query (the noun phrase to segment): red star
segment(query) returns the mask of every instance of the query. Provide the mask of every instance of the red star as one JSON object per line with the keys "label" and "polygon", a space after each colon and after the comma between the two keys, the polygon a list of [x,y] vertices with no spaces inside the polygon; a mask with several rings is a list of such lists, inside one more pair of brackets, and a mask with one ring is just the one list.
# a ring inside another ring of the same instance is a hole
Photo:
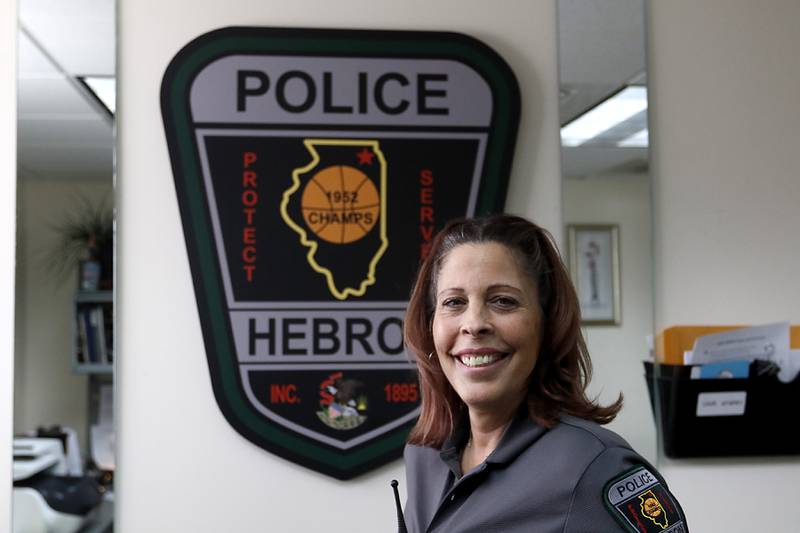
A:
{"label": "red star", "polygon": [[365,146],[361,151],[356,154],[358,161],[360,165],[369,164],[367,165],[372,165],[373,159],[376,155],[367,148]]}

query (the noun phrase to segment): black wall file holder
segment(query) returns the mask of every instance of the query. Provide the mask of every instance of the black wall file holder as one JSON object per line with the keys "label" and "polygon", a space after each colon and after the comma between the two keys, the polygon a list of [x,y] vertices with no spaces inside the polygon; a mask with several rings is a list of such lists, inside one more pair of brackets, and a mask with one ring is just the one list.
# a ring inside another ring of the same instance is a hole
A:
{"label": "black wall file holder", "polygon": [[[654,415],[658,406],[661,415],[655,417],[660,424],[660,430],[665,455],[672,458],[800,454],[800,432],[797,425],[800,402],[800,378],[790,383],[782,383],[774,376],[755,376],[751,365],[749,378],[715,379],[690,379],[691,366],[659,365],[656,378],[654,363],[645,362],[645,374]],[[698,395],[705,392],[733,392],[746,391],[744,414],[736,416],[697,416]],[[654,389],[657,389],[659,402],[655,401]]]}

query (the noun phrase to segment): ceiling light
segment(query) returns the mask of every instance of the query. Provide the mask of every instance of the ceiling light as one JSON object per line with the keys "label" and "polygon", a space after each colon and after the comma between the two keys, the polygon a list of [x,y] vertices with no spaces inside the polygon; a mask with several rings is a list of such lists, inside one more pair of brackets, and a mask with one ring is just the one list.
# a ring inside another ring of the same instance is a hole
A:
{"label": "ceiling light", "polygon": [[647,89],[643,86],[628,86],[570,122],[561,129],[562,145],[567,146],[578,146],[586,143],[602,133],[617,126],[647,109]]}
{"label": "ceiling light", "polygon": [[112,116],[115,112],[116,95],[115,90],[115,77],[86,76],[77,78],[86,85],[95,98],[101,102]]}

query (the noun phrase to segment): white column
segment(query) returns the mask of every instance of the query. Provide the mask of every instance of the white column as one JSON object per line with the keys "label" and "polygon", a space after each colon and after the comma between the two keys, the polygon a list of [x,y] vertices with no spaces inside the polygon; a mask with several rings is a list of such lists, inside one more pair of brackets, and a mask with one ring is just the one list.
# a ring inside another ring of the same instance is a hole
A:
{"label": "white column", "polygon": [[14,295],[16,204],[16,120],[17,8],[15,0],[0,0],[0,148],[0,422],[0,477],[0,520],[0,530],[11,531],[11,470],[12,452],[14,353]]}

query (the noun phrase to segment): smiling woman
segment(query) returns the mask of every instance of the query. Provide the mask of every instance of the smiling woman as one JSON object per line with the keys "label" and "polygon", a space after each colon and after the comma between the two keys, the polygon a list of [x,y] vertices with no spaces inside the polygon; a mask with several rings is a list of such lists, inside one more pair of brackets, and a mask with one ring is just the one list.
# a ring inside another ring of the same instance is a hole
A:
{"label": "smiling woman", "polygon": [[420,376],[423,409],[405,452],[409,498],[404,512],[409,531],[502,531],[507,532],[650,531],[649,527],[687,531],[683,513],[658,472],[617,434],[600,427],[614,419],[622,404],[621,396],[610,406],[602,406],[585,394],[591,374],[591,364],[580,329],[580,309],[573,285],[548,232],[523,218],[501,215],[488,218],[457,221],[447,225],[433,241],[430,254],[421,266],[406,316],[405,339],[409,352],[415,356]]}
{"label": "smiling woman", "polygon": [[524,400],[527,377],[531,374],[538,356],[541,326],[541,313],[536,297],[536,288],[523,271],[512,251],[503,244],[488,242],[462,245],[453,249],[442,264],[435,289],[435,310],[433,322],[433,338],[439,362],[449,382],[469,409],[490,425],[500,427],[510,418],[511,412]]}

